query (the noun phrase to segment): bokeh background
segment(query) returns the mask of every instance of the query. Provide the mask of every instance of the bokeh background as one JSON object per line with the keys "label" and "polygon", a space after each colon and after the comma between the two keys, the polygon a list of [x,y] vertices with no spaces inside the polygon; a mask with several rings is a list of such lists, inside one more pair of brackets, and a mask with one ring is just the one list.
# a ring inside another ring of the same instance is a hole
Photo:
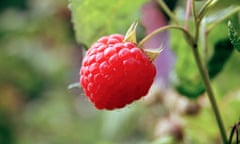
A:
{"label": "bokeh background", "polygon": [[[97,111],[79,88],[68,89],[69,84],[79,82],[79,70],[84,49],[90,46],[92,42],[102,35],[113,33],[120,33],[124,34],[130,24],[136,19],[140,19],[138,34],[139,39],[156,28],[166,25],[169,19],[160,9],[156,1],[141,0],[137,1],[105,0],[100,1],[88,0],[6,0],[0,0],[0,144],[150,144],[187,143],[191,144],[212,143],[219,143],[220,139],[217,126],[207,98],[203,93],[204,90],[191,54],[186,43],[180,40],[182,36],[177,32],[164,32],[144,46],[154,48],[159,47],[160,43],[166,49],[155,62],[158,67],[158,75],[148,96],[124,109],[112,111]],[[239,53],[234,52],[219,75],[213,79],[213,85],[228,134],[233,124],[239,120],[240,114],[240,69],[239,65],[240,61]],[[227,30],[226,22],[215,29],[209,36],[209,47],[213,47],[219,42],[227,39]],[[179,3],[175,0],[167,0],[167,4],[172,10],[179,4],[178,17],[182,18],[184,1]],[[74,12],[72,16],[70,9]],[[214,52],[210,50],[210,55]]]}

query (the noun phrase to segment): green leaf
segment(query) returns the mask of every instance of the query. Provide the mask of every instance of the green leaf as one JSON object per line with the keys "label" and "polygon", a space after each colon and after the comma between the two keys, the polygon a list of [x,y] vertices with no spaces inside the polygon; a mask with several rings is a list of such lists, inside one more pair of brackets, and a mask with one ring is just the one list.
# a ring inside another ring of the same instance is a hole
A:
{"label": "green leaf", "polygon": [[219,10],[232,6],[239,6],[240,5],[240,1],[238,0],[217,0],[217,3],[214,8],[213,6],[213,9]]}
{"label": "green leaf", "polygon": [[195,99],[196,98],[202,94],[205,90],[204,86],[202,82],[201,77],[199,73],[193,56],[192,51],[188,44],[186,42],[184,38],[180,39],[179,38],[183,37],[181,33],[177,31],[175,31],[171,33],[172,35],[171,39],[172,47],[177,56],[176,66],[175,71],[175,76],[174,86],[179,93],[189,98]]}
{"label": "green leaf", "polygon": [[179,81],[176,85],[176,87],[175,85],[177,91],[181,94],[188,97],[188,98],[195,99],[199,97],[199,96],[205,92],[205,89],[203,84],[200,78],[200,76],[194,78],[190,77],[189,78],[187,77],[182,77],[178,78],[178,82]]}
{"label": "green leaf", "polygon": [[78,42],[82,42],[89,45],[103,35],[107,35],[113,33],[120,33],[124,34],[131,23],[139,17],[139,12],[142,5],[146,0],[131,1],[125,0],[103,0],[99,1],[91,0],[71,0],[69,5],[72,12],[72,19],[74,26],[76,37]]}
{"label": "green leaf", "polygon": [[[219,75],[217,76],[212,77],[212,83],[213,87],[215,90],[216,94],[218,94],[220,98],[221,97],[225,96],[226,94],[231,93],[231,91],[239,88],[239,85],[240,77],[238,76],[240,72],[240,68],[235,66],[238,65],[240,62],[239,52],[234,52],[234,49],[231,55],[226,61],[224,65],[224,68],[220,71],[222,72],[217,74]],[[207,57],[211,56],[209,60],[206,62],[208,62],[207,65],[209,65],[210,60],[212,59],[215,52],[215,49],[218,50],[218,49],[215,48],[218,43],[225,40],[227,41],[226,38],[228,38],[228,34],[227,21],[224,21],[216,26],[209,34],[208,39],[208,46],[209,46],[208,50]],[[224,50],[219,50],[223,53],[224,53]],[[210,66],[208,66],[208,70],[211,71],[209,67]],[[223,59],[219,59],[220,62]],[[231,20],[235,20],[233,19],[231,18]],[[211,64],[214,65],[214,63]]]}
{"label": "green leaf", "polygon": [[235,49],[236,48],[240,53],[240,35],[238,31],[239,31],[239,26],[237,30],[236,26],[235,28],[232,22],[230,21],[229,20],[228,24],[229,38],[231,42]]}
{"label": "green leaf", "polygon": [[225,64],[229,59],[232,54],[233,50],[233,47],[229,39],[222,39],[224,40],[219,40],[214,46],[214,52],[212,56],[208,62],[207,67],[208,67],[209,75],[211,79],[215,77],[219,72],[221,72]]}

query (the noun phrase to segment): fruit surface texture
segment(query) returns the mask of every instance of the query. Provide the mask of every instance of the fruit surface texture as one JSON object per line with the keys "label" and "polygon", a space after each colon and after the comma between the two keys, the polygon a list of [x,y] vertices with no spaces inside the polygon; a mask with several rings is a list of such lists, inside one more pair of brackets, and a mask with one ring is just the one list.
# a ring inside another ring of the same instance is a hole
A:
{"label": "fruit surface texture", "polygon": [[118,34],[114,34],[109,36],[105,36],[101,38],[88,49],[82,63],[82,66],[80,70],[80,83],[82,87],[85,94],[95,106],[98,109],[104,109],[111,110],[123,107],[137,100],[146,95],[148,91],[151,86],[153,81],[156,74],[156,69],[149,58],[145,54],[141,49],[137,47],[135,43],[131,42],[124,42],[124,36]]}

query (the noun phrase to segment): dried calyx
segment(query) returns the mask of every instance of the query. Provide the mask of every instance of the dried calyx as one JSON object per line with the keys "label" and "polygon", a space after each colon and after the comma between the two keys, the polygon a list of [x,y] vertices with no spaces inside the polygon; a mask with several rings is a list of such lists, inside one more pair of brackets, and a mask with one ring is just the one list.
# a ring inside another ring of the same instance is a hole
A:
{"label": "dried calyx", "polygon": [[137,21],[134,21],[131,25],[127,31],[127,33],[126,33],[124,38],[124,42],[131,42],[137,45],[138,47],[139,48],[148,56],[151,61],[155,60],[158,55],[163,51],[163,47],[158,48],[154,49],[145,49],[141,46],[138,46],[138,44],[136,38],[136,29],[138,24]]}

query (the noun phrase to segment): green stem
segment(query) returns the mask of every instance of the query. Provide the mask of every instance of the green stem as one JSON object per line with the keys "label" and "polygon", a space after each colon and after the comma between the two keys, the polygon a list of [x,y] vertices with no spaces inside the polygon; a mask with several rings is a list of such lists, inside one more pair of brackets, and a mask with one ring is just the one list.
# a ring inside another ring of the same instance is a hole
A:
{"label": "green stem", "polygon": [[222,140],[224,144],[228,144],[227,137],[226,135],[224,126],[219,112],[218,108],[213,91],[211,86],[209,77],[207,69],[205,65],[203,65],[199,52],[197,43],[198,43],[199,36],[200,26],[202,19],[205,14],[207,10],[207,8],[211,7],[217,1],[215,0],[211,0],[206,3],[203,8],[197,16],[197,13],[195,7],[195,0],[192,0],[192,10],[194,18],[195,26],[195,30],[194,43],[195,41],[196,45],[192,46],[194,57],[198,68],[204,84],[206,89],[207,94],[209,98],[213,111],[215,115],[216,120],[218,125]]}
{"label": "green stem", "polygon": [[178,24],[178,19],[174,16],[176,15],[172,13],[172,12],[164,2],[163,0],[157,0],[158,3],[162,9],[170,18],[171,19],[177,24]]}
{"label": "green stem", "polygon": [[191,0],[191,4],[192,12],[194,19],[195,21],[197,17],[197,14],[195,4],[195,0]]}
{"label": "green stem", "polygon": [[196,11],[195,3],[195,0],[190,1],[192,2],[191,5],[193,15],[194,19],[195,27],[195,38],[194,40],[197,44],[198,40],[199,33],[201,20],[200,17],[199,19]]}
{"label": "green stem", "polygon": [[207,72],[203,65],[202,61],[201,60],[200,55],[196,44],[196,47],[193,47],[193,51],[194,57],[196,62],[201,75],[203,81],[206,88],[206,91],[208,95],[211,105],[215,115],[216,120],[218,124],[219,129],[221,134],[222,139],[224,143],[224,144],[228,144],[224,126],[219,112],[217,104],[215,100],[214,94],[210,84],[210,80]]}
{"label": "green stem", "polygon": [[199,14],[198,15],[198,19],[202,19],[206,14],[208,10],[212,8],[218,1],[219,0],[208,0],[203,6],[200,10]]}
{"label": "green stem", "polygon": [[145,37],[138,43],[138,47],[141,47],[139,48],[143,47],[144,43],[150,39],[154,36],[161,32],[165,31],[166,30],[173,29],[177,29],[183,32],[187,39],[187,40],[191,46],[195,45],[193,37],[187,30],[180,26],[174,25],[166,25],[168,26],[161,27],[155,30],[151,33]]}
{"label": "green stem", "polygon": [[206,66],[208,59],[208,45],[207,45],[208,43],[207,39],[208,35],[206,32],[206,21],[207,20],[203,19],[200,30],[200,39],[202,44],[203,58],[206,70],[207,70],[207,66]]}
{"label": "green stem", "polygon": [[184,34],[187,41],[192,48],[193,50],[194,57],[201,75],[203,82],[206,88],[206,91],[208,95],[212,108],[214,112],[215,116],[221,135],[224,144],[228,144],[228,143],[224,127],[218,108],[217,103],[216,103],[213,91],[211,87],[210,81],[207,70],[204,66],[201,60],[200,55],[198,51],[198,47],[197,42],[198,44],[200,26],[202,18],[198,19],[198,16],[196,12],[195,5],[195,0],[190,1],[192,2],[191,5],[195,23],[195,36],[193,37],[189,31],[182,27],[177,25],[169,25],[159,28],[155,30],[144,38],[139,42],[138,47],[143,47],[144,43],[157,34],[166,30],[172,29],[176,29],[182,31]]}
{"label": "green stem", "polygon": [[231,131],[229,138],[228,144],[232,144],[232,141],[236,127],[235,128],[235,124]]}

